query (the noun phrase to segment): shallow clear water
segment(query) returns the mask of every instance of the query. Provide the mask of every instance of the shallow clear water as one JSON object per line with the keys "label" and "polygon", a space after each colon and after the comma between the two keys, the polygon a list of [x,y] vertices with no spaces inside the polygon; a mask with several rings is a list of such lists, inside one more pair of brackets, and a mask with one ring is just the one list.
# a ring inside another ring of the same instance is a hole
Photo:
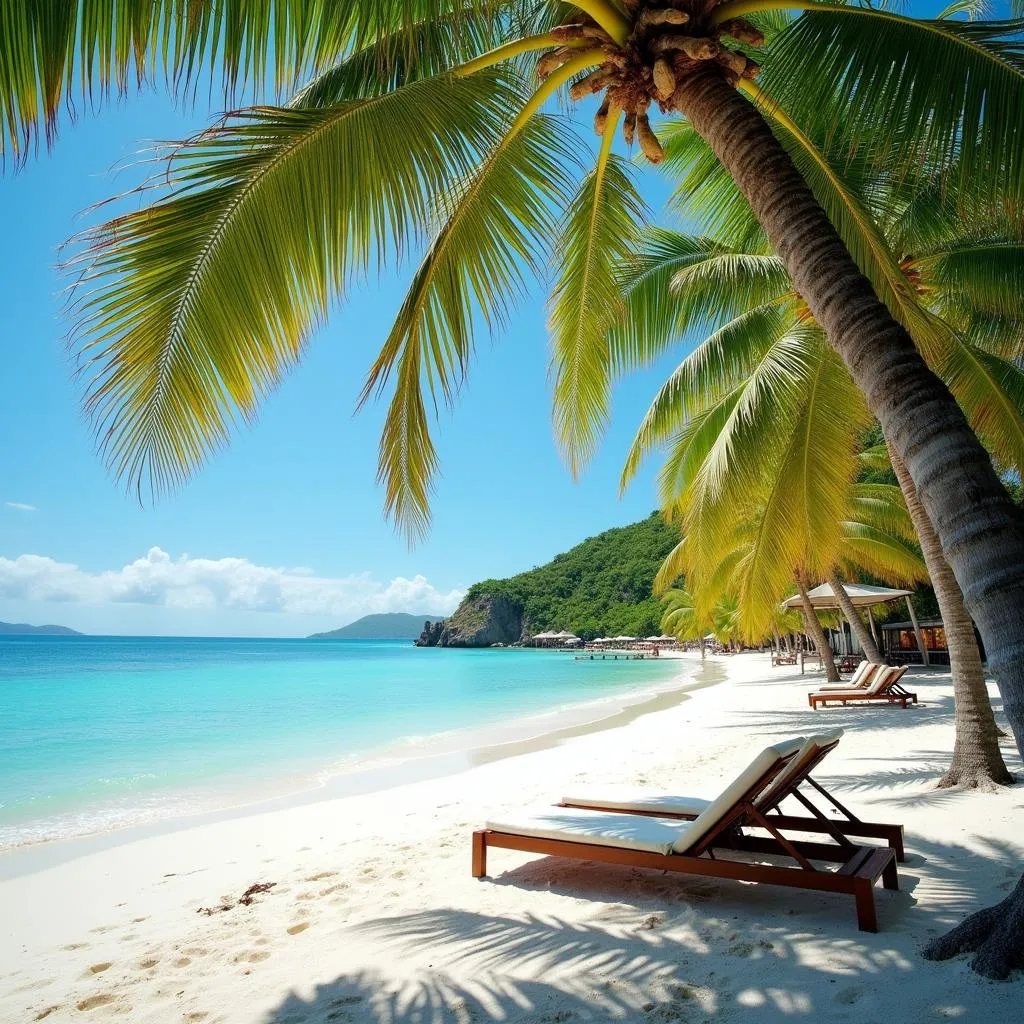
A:
{"label": "shallow clear water", "polygon": [[71,836],[165,818],[298,789],[371,758],[415,753],[437,734],[495,724],[663,685],[680,674],[681,662],[578,662],[565,653],[511,650],[416,649],[407,641],[319,641],[266,639],[47,637],[0,637],[0,846]]}

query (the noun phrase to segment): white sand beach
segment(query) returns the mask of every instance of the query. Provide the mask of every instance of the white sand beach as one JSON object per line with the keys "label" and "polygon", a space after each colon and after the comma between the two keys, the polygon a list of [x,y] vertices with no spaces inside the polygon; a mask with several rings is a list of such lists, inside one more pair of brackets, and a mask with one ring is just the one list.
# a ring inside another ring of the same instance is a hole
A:
{"label": "white sand beach", "polygon": [[[770,667],[767,654],[710,659],[707,671],[728,677],[675,706],[642,716],[621,727],[568,738],[556,746],[486,763],[455,775],[367,795],[319,802],[194,827],[118,845],[0,883],[0,1020],[194,1022],[242,1024],[635,1021],[1010,1021],[1020,1014],[1020,983],[984,982],[963,961],[933,965],[918,955],[922,944],[975,908],[1000,900],[1015,883],[1024,863],[1024,785],[996,794],[941,792],[932,788],[953,747],[952,696],[948,674],[913,669],[903,682],[923,700],[920,707],[809,710],[805,695],[818,677]],[[880,932],[858,932],[850,898],[587,864],[491,851],[489,880],[470,876],[470,831],[489,815],[556,800],[569,784],[637,783],[684,793],[712,794],[766,743],[839,725],[847,734],[816,775],[853,809],[873,820],[904,822],[909,854],[897,893],[878,890]],[[247,906],[235,901],[252,883],[275,883]],[[1003,750],[1013,772],[1022,768],[1008,739]]]}

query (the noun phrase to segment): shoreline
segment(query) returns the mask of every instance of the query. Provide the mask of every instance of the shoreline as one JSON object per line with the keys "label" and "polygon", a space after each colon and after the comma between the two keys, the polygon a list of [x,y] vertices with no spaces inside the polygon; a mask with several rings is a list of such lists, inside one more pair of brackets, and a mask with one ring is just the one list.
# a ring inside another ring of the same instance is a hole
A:
{"label": "shoreline", "polygon": [[[1010,1020],[1019,1009],[1020,980],[999,986],[971,974],[966,957],[942,965],[922,960],[921,946],[973,910],[1002,900],[1020,874],[1024,785],[991,794],[934,789],[953,742],[952,685],[947,671],[911,671],[907,682],[921,700],[911,709],[808,709],[805,694],[816,682],[757,654],[707,659],[725,681],[632,721],[477,765],[457,774],[205,824],[116,846],[0,883],[0,1020],[128,1020],[149,1024],[178,1020],[208,1024],[468,1024],[472,1022],[678,1024],[687,1021],[747,1021]],[[571,786],[645,785],[663,791],[713,796],[765,744],[836,727],[847,731],[816,777],[862,818],[904,824],[909,859],[900,868],[900,892],[878,891],[879,933],[858,932],[849,901],[828,894],[493,851],[486,880],[470,875],[470,832],[489,818],[553,804]],[[1002,746],[1010,771],[1021,772],[1020,759],[1007,739]],[[255,883],[265,888],[248,904],[238,900]]]}
{"label": "shoreline", "polygon": [[[516,718],[510,723],[491,723],[421,737],[413,744],[404,739],[391,742],[342,767],[326,766],[314,775],[282,778],[260,785],[265,794],[190,813],[172,814],[131,825],[106,828],[66,837],[27,841],[0,848],[0,881],[31,874],[121,845],[212,824],[339,799],[387,791],[417,781],[447,778],[478,766],[550,748],[570,739],[627,725],[642,715],[659,712],[683,702],[691,692],[719,682],[725,675],[709,661],[702,664],[698,656],[681,652],[664,655],[666,661],[679,661],[693,667],[652,687],[649,681],[617,693]],[[284,784],[288,791],[268,796],[265,789]]]}

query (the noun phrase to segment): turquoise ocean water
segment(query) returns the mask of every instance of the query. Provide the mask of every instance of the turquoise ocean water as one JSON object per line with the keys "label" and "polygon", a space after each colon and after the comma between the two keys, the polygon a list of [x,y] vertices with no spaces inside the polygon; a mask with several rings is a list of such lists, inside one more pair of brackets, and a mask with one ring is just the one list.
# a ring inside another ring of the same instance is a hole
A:
{"label": "turquoise ocean water", "polygon": [[447,743],[450,749],[477,741],[483,730],[512,725],[507,737],[537,734],[555,726],[558,712],[581,707],[594,719],[612,712],[627,695],[665,688],[685,670],[682,662],[576,662],[570,654],[540,651],[415,649],[406,641],[319,641],[262,639],[50,637],[0,637],[0,848],[91,833],[225,807],[315,787],[331,777],[377,760],[416,757]]}

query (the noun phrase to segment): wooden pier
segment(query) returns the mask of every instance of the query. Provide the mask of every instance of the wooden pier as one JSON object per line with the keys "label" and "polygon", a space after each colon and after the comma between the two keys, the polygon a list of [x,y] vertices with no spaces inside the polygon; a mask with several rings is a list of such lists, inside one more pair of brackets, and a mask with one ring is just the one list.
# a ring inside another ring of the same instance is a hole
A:
{"label": "wooden pier", "polygon": [[582,654],[577,654],[574,660],[643,660],[648,656],[648,652],[625,652],[615,653],[590,652]]}

